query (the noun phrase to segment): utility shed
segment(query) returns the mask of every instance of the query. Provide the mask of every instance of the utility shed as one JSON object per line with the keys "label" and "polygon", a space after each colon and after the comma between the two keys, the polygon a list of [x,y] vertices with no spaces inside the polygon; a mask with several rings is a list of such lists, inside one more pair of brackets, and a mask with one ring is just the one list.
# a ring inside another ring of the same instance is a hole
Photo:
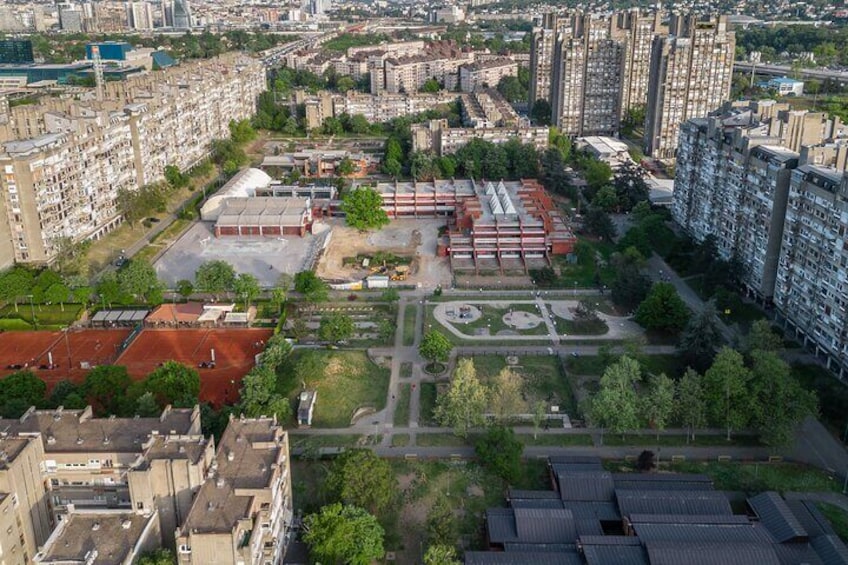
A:
{"label": "utility shed", "polygon": [[748,499],[748,505],[755,513],[761,522],[773,536],[777,542],[782,543],[790,541],[797,542],[809,540],[809,535],[790,508],[778,493],[769,490]]}

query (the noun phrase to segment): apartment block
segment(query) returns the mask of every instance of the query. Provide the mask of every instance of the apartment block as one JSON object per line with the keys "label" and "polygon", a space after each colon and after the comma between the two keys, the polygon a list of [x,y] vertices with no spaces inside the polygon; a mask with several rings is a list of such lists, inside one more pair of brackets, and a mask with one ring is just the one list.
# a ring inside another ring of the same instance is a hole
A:
{"label": "apartment block", "polygon": [[625,12],[619,12],[616,16],[616,26],[619,30],[623,30],[624,44],[624,67],[622,71],[621,105],[621,113],[622,119],[628,110],[641,107],[646,104],[649,83],[652,47],[655,35],[667,34],[667,27],[662,25],[660,12],[645,14],[636,9]]}
{"label": "apartment block", "polygon": [[529,88],[529,102],[532,106],[539,99],[551,102],[552,74],[554,59],[554,51],[557,40],[558,15],[554,13],[545,13],[543,17],[541,26],[533,29],[531,38],[530,59],[530,66],[531,78]]}
{"label": "apartment block", "polygon": [[45,487],[40,474],[40,467],[44,459],[44,453],[41,442],[37,435],[15,436],[4,431],[0,436],[0,561],[6,565],[19,565],[28,564],[36,554],[39,547],[45,543],[49,535],[53,522],[49,509]]}
{"label": "apartment block", "polygon": [[730,30],[725,16],[702,18],[692,15],[672,14],[668,35],[655,37],[652,49],[649,87],[646,111],[645,144],[646,153],[660,160],[671,160],[675,158],[680,124],[691,118],[704,117],[719,108],[730,96],[732,72],[735,49],[735,34]]}
{"label": "apartment block", "polygon": [[186,520],[177,531],[177,556],[179,565],[264,565],[281,563],[286,547],[293,517],[288,435],[273,418],[243,419],[232,418],[222,437],[208,476],[196,496]]}
{"label": "apartment block", "polygon": [[[793,170],[813,159],[830,166],[836,165],[848,149],[837,139],[848,133],[839,121],[818,113],[793,112],[771,100],[744,104],[731,104],[707,118],[692,119],[681,125],[672,212],[673,217],[693,239],[700,241],[711,235],[715,237],[719,252],[725,259],[736,258],[745,266],[745,286],[751,296],[768,303],[774,298],[776,270],[780,254],[789,189],[789,181]],[[818,145],[799,145],[799,140],[817,141]]]}
{"label": "apartment block", "polygon": [[776,275],[774,303],[786,328],[794,331],[794,336],[827,360],[828,367],[843,379],[848,371],[848,272],[848,175],[833,168],[814,165],[803,165],[794,170],[790,180],[781,253]]}
{"label": "apartment block", "polygon": [[[474,54],[450,42],[435,42],[428,45],[424,53],[419,54],[387,59],[384,64],[383,73],[383,89],[389,93],[418,92],[428,80],[434,79],[439,82],[442,87],[448,90],[454,90],[458,83],[458,77],[459,67],[474,62]],[[374,83],[372,78],[372,93],[376,93],[374,89]]]}
{"label": "apartment block", "polygon": [[512,76],[516,76],[518,72],[518,63],[509,58],[501,58],[485,61],[479,61],[468,65],[464,65],[459,68],[459,80],[460,90],[464,92],[473,92],[490,88],[495,88],[503,77]]}
{"label": "apartment block", "polygon": [[265,88],[264,69],[259,62],[241,55],[227,55],[215,59],[191,63],[106,84],[104,100],[43,98],[39,104],[10,107],[5,123],[0,123],[0,181],[3,221],[10,233],[0,241],[0,268],[10,265],[9,258],[21,263],[49,264],[55,257],[59,245],[67,240],[97,239],[122,222],[116,203],[119,190],[135,190],[146,184],[162,180],[165,166],[174,165],[185,171],[207,157],[212,139],[228,137],[228,122],[253,116],[256,98]]}

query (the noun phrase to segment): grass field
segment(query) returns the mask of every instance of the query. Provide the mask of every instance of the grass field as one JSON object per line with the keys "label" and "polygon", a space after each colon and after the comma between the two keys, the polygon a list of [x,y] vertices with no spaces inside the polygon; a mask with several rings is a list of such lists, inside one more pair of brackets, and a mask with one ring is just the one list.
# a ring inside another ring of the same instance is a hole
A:
{"label": "grass field", "polygon": [[300,351],[295,352],[288,361],[278,370],[278,391],[294,401],[299,393],[302,378],[308,388],[316,388],[318,395],[313,422],[313,426],[318,428],[347,427],[355,411],[362,407],[371,407],[375,410],[384,409],[390,373],[388,369],[376,365],[370,361],[364,351],[337,350],[333,351],[321,350]]}
{"label": "grass field", "polygon": [[409,445],[410,441],[410,434],[393,434],[392,439],[391,445],[394,447],[403,447]]}
{"label": "grass field", "polygon": [[436,405],[437,389],[435,383],[425,382],[420,384],[420,403],[419,426],[429,426],[436,425],[434,414]]}
{"label": "grass field", "polygon": [[353,434],[315,435],[298,435],[295,430],[291,432],[291,448],[296,449],[301,448],[305,449],[325,447],[352,447],[362,443],[364,436]]}
{"label": "grass field", "polygon": [[[673,378],[681,374],[685,368],[682,360],[678,355],[642,355],[639,360],[644,372],[656,374],[663,373]],[[566,362],[567,371],[580,375],[602,375],[607,365],[605,358],[598,356],[582,356],[578,357],[569,357]]]}
{"label": "grass field", "polygon": [[625,434],[623,440],[621,435],[613,434],[604,434],[603,443],[607,446],[666,446],[681,447],[685,446],[698,447],[745,447],[762,446],[756,436],[748,435],[733,436],[729,442],[724,435],[696,435],[694,439],[687,442],[686,435],[660,435],[658,439],[655,434]]}
{"label": "grass field", "polygon": [[832,526],[837,535],[845,542],[848,542],[848,513],[836,506],[826,503],[817,503],[816,505]]}
{"label": "grass field", "polygon": [[403,345],[410,346],[414,344],[415,329],[417,320],[417,305],[413,304],[406,304],[404,315],[403,338]]}
{"label": "grass field", "polygon": [[423,447],[461,446],[465,446],[469,445],[468,440],[458,437],[451,433],[418,433],[416,441],[417,445]]}
{"label": "grass field", "polygon": [[591,336],[604,335],[609,332],[609,328],[606,322],[602,320],[588,321],[583,321],[569,320],[558,318],[556,322],[557,329],[560,334],[575,335],[584,335]]}
{"label": "grass field", "polygon": [[410,407],[410,396],[411,390],[409,384],[400,384],[396,407],[393,418],[394,425],[400,427],[406,427],[409,425]]}
{"label": "grass field", "polygon": [[592,446],[593,444],[591,436],[587,434],[548,434],[541,430],[535,439],[532,434],[517,434],[516,437],[526,446]]}
{"label": "grass field", "polygon": [[[28,303],[20,303],[16,311],[14,305],[8,305],[0,310],[0,329],[13,330],[56,329],[70,325],[78,319],[84,306],[80,304],[37,304],[33,306]],[[33,311],[37,325],[33,321]]]}
{"label": "grass field", "polygon": [[[549,405],[559,405],[561,411],[570,414],[575,414],[577,408],[572,389],[561,368],[559,357],[554,356],[520,356],[517,365],[512,367],[513,371],[523,378],[523,393],[530,404],[540,400]],[[489,384],[492,380],[503,368],[507,366],[505,357],[498,355],[478,355],[473,358],[478,377],[483,384]]]}
{"label": "grass field", "polygon": [[713,479],[717,490],[740,491],[748,493],[757,493],[768,490],[774,490],[782,493],[792,491],[841,491],[842,483],[819,470],[801,465],[786,463],[681,462],[668,465],[669,469],[677,472],[706,474]]}

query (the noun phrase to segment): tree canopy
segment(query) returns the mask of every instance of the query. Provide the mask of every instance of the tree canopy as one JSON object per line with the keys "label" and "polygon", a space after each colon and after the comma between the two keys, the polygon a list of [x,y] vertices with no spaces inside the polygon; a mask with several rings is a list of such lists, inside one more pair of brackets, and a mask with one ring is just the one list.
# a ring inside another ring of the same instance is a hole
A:
{"label": "tree canopy", "polygon": [[323,563],[331,564],[370,565],[372,561],[382,558],[385,553],[383,543],[385,532],[375,517],[362,508],[337,503],[323,507],[318,513],[307,515],[304,519],[304,531],[303,540],[309,547],[314,557]]}
{"label": "tree canopy", "polygon": [[481,464],[510,484],[514,484],[521,476],[521,458],[523,451],[523,445],[519,439],[515,437],[514,429],[499,425],[488,427],[485,435],[475,443],[475,452]]}
{"label": "tree canopy", "polygon": [[635,386],[641,379],[641,370],[638,362],[626,356],[622,356],[617,362],[607,367],[600,380],[600,387],[591,402],[591,417],[594,424],[607,429],[614,433],[623,434],[638,427],[640,422],[639,404],[636,392]]}
{"label": "tree canopy", "polygon": [[234,268],[228,263],[222,260],[213,260],[202,263],[197,269],[195,275],[195,284],[198,290],[215,295],[232,290],[236,279],[236,274]]}
{"label": "tree canopy", "polygon": [[43,403],[46,391],[46,384],[31,371],[27,370],[18,371],[0,379],[0,416],[7,418],[18,418],[28,409],[32,406],[38,406]]}
{"label": "tree canopy", "polygon": [[352,338],[356,329],[353,319],[348,315],[338,312],[333,312],[322,316],[319,325],[319,335],[323,340],[336,343]]}
{"label": "tree canopy", "polygon": [[421,356],[432,363],[447,361],[453,348],[451,342],[440,332],[436,330],[430,330],[423,335],[419,348],[419,352]]}
{"label": "tree canopy", "polygon": [[301,294],[307,302],[320,302],[327,299],[329,288],[327,284],[312,271],[301,271],[294,276],[294,285],[295,291]]}
{"label": "tree canopy", "polygon": [[327,476],[325,483],[328,490],[333,496],[344,503],[364,508],[375,515],[381,515],[393,504],[397,488],[397,480],[392,469],[387,460],[379,457],[372,450],[348,450],[335,460]]}
{"label": "tree canopy", "polygon": [[389,223],[389,219],[386,213],[382,208],[382,199],[377,191],[369,187],[360,187],[349,191],[345,194],[341,206],[345,214],[346,223],[352,227],[362,231],[381,228]]}
{"label": "tree canopy", "polygon": [[652,286],[648,295],[637,309],[635,319],[639,324],[648,329],[671,333],[679,331],[686,325],[689,317],[689,310],[678,294],[672,283],[658,282]]}
{"label": "tree canopy", "polygon": [[470,429],[484,424],[484,412],[487,400],[485,387],[478,380],[473,360],[464,358],[459,360],[446,394],[438,396],[435,414],[437,420],[443,425],[453,427],[455,436],[466,437]]}

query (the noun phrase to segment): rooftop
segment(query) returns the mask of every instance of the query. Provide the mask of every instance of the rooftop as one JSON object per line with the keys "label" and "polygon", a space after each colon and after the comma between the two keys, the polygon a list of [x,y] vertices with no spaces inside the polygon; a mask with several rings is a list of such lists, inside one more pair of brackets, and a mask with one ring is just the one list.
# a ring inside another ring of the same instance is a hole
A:
{"label": "rooftop", "polygon": [[254,495],[260,490],[270,488],[282,459],[286,455],[284,431],[277,424],[275,419],[265,418],[242,420],[232,418],[222,437],[211,470],[212,476],[205,481],[197,495],[183,526],[183,533],[227,533],[232,531],[238,521],[250,518]]}
{"label": "rooftop", "polygon": [[142,539],[151,533],[149,529],[154,521],[158,519],[156,514],[145,516],[134,513],[112,512],[84,513],[71,513],[61,521],[35,560],[44,565],[66,565],[70,563],[83,563],[87,565],[122,565],[131,552]]}
{"label": "rooftop", "polygon": [[18,437],[6,437],[0,436],[0,471],[8,468],[9,464],[13,462],[34,438]]}

